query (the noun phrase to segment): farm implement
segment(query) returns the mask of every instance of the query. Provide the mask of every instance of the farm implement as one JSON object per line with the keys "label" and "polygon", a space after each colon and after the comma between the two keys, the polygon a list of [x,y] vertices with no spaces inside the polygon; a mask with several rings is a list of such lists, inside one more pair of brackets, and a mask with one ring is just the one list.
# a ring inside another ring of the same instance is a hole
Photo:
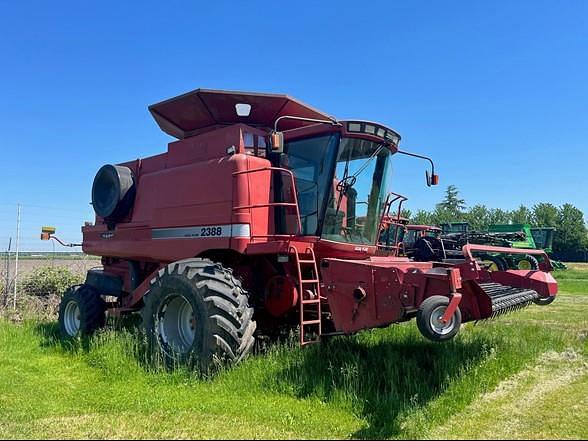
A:
{"label": "farm implement", "polygon": [[[447,248],[452,249],[459,249],[466,244],[471,243],[485,245],[490,245],[521,249],[540,249],[551,254],[555,228],[549,227],[539,227],[533,228],[527,224],[494,224],[489,226],[487,231],[473,231],[469,229],[469,224],[465,222],[442,224],[442,238]],[[486,257],[493,270],[520,269],[538,269],[539,265],[535,257],[530,253],[519,255],[515,254],[501,255],[494,253],[489,253]],[[554,269],[566,269],[566,265],[559,261],[551,260],[551,264]]]}
{"label": "farm implement", "polygon": [[89,333],[104,325],[107,315],[141,314],[150,349],[172,363],[183,362],[205,370],[220,362],[238,362],[250,352],[258,335],[272,335],[282,330],[298,329],[301,345],[313,344],[328,336],[350,334],[415,318],[422,335],[434,341],[449,340],[459,332],[461,323],[485,319],[533,303],[548,304],[558,292],[549,258],[542,250],[506,250],[510,253],[532,254],[538,260],[538,269],[490,271],[480,263],[479,253],[503,253],[505,249],[468,244],[450,258],[417,261],[398,253],[398,247],[381,245],[380,235],[395,203],[407,199],[390,192],[390,165],[399,154],[428,161],[427,186],[439,183],[431,159],[399,149],[400,135],[386,125],[358,120],[341,121],[285,95],[199,90],[153,105],[149,109],[160,128],[175,139],[162,154],[99,168],[92,186],[92,204],[96,214],[95,223],[82,227],[84,252],[102,257],[102,268],[88,271],[85,284],[70,288],[63,297],[59,320],[61,331],[67,338]]}

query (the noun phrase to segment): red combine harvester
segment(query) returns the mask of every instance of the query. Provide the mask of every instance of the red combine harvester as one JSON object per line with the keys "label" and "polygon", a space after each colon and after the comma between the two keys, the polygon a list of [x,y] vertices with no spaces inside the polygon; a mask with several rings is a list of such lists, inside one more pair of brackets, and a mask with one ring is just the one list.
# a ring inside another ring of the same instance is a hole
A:
{"label": "red combine harvester", "polygon": [[[173,362],[185,362],[205,370],[219,362],[238,362],[253,348],[255,337],[298,328],[302,345],[320,341],[321,336],[350,334],[366,329],[382,327],[416,317],[420,332],[432,341],[448,340],[456,335],[462,322],[480,320],[533,303],[548,303],[556,294],[557,284],[550,274],[551,264],[544,251],[520,250],[538,257],[541,270],[488,272],[479,265],[475,252],[487,252],[489,247],[467,245],[459,262],[416,262],[378,245],[380,232],[394,202],[406,198],[389,192],[390,180],[389,168],[396,155],[403,154],[430,161],[427,185],[438,184],[431,159],[399,150],[400,135],[384,125],[363,121],[340,121],[285,95],[216,91],[200,89],[151,106],[149,110],[162,130],[175,138],[165,153],[116,165],[105,165],[97,172],[92,189],[92,204],[97,216],[94,224],[82,227],[84,252],[102,257],[102,270],[89,270],[85,284],[67,290],[60,308],[60,327],[65,337],[87,334],[104,325],[107,316],[141,312],[151,349]],[[517,253],[514,249],[491,248],[492,252]]]}

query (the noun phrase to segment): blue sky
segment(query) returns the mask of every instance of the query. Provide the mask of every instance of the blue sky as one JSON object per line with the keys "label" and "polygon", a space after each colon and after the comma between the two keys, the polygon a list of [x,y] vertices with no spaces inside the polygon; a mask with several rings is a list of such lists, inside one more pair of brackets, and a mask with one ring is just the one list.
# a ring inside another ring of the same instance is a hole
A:
{"label": "blue sky", "polygon": [[407,208],[433,208],[448,184],[456,184],[469,205],[478,203],[509,209],[544,201],[561,204],[569,201],[587,212],[586,177],[588,128],[588,1],[546,2],[542,1],[300,2],[289,6],[271,2],[218,2],[4,2],[0,16],[0,150],[3,156],[0,177],[0,249],[5,249],[9,235],[14,237],[16,203],[23,203],[23,249],[51,249],[37,239],[41,224],[53,224],[66,240],[80,240],[79,225],[94,218],[89,203],[93,177],[99,166],[163,152],[170,138],[160,131],[146,110],[148,105],[199,87],[288,93],[338,118],[374,119],[395,128],[403,135],[402,148],[434,156],[442,184],[430,190],[424,186],[424,165],[404,156],[395,159],[393,190],[410,196]]}

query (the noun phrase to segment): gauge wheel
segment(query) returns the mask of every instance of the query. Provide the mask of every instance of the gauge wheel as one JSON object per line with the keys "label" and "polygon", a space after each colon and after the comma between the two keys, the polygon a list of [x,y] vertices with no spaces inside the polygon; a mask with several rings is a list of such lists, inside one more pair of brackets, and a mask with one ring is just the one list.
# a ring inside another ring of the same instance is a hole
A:
{"label": "gauge wheel", "polygon": [[450,302],[449,298],[442,296],[433,296],[424,300],[417,313],[417,326],[422,335],[428,339],[436,342],[449,340],[456,336],[460,329],[462,319],[459,307],[456,310],[450,320],[446,323],[442,322],[442,318],[445,313]]}

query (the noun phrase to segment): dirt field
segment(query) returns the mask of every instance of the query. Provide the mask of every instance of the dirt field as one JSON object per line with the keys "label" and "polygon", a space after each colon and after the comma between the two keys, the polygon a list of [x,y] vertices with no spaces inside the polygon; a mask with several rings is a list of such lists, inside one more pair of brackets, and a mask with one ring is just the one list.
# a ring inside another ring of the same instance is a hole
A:
{"label": "dirt field", "polygon": [[[94,256],[84,256],[79,258],[61,258],[57,257],[54,259],[49,257],[45,258],[35,258],[25,257],[19,259],[19,275],[24,276],[36,268],[47,266],[64,267],[69,268],[72,272],[84,274],[89,269],[100,265],[100,259]],[[0,263],[0,274],[2,280],[4,280],[6,276],[6,263],[4,259]],[[10,262],[10,277],[13,277],[15,268],[14,255]]]}

